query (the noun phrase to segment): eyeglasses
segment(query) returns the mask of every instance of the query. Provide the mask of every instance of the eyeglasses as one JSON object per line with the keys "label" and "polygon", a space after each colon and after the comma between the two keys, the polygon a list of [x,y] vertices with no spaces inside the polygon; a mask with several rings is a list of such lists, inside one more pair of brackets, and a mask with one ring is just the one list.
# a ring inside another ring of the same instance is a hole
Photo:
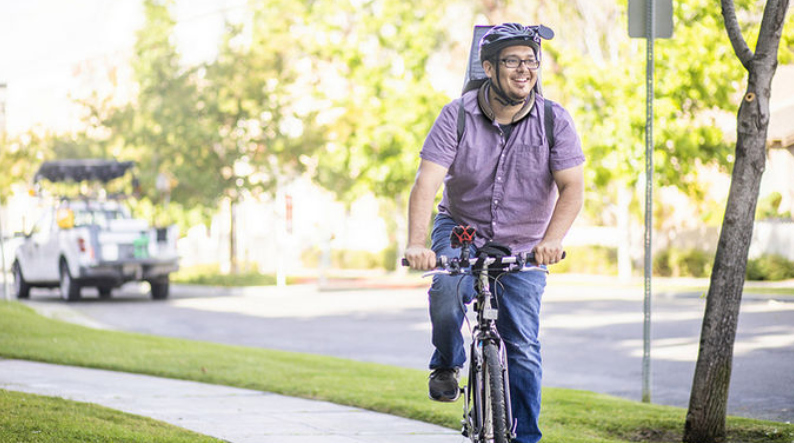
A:
{"label": "eyeglasses", "polygon": [[517,58],[506,58],[500,60],[504,66],[510,69],[514,69],[518,68],[523,63],[528,69],[533,70],[537,70],[541,64],[539,60],[526,59],[522,60]]}

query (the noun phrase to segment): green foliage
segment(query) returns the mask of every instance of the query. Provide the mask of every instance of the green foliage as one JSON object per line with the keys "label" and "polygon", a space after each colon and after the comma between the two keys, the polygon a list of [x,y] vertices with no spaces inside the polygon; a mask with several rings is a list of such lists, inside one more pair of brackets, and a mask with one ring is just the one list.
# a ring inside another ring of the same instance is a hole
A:
{"label": "green foliage", "polygon": [[394,271],[397,269],[398,261],[398,255],[400,251],[396,243],[393,243],[382,252],[383,268],[388,271]]}
{"label": "green foliage", "polygon": [[31,131],[18,137],[11,139],[4,133],[0,133],[0,165],[2,165],[3,172],[0,176],[0,202],[5,202],[12,192],[11,186],[16,183],[28,181],[32,178],[36,171],[33,169],[42,150],[42,146],[47,144],[46,138],[38,136],[35,132]]}
{"label": "green foliage", "polygon": [[[735,112],[735,95],[745,73],[733,53],[722,23],[720,11],[708,0],[689,0],[676,3],[674,20],[676,24],[673,39],[656,41],[654,133],[655,149],[654,161],[658,184],[675,186],[697,201],[704,197],[705,191],[697,179],[702,165],[715,165],[726,171],[731,161],[730,146],[714,121],[714,109]],[[583,43],[568,41],[564,32],[549,44],[547,52],[553,57],[557,74],[544,78],[551,95],[566,104],[573,114],[587,155],[586,180],[593,199],[604,198],[603,191],[618,185],[633,187],[644,169],[645,83],[644,39],[629,40],[625,33],[626,12],[624,3],[607,6],[616,9],[611,17],[618,19],[618,24],[594,28],[590,17],[573,17],[584,29],[598,29],[603,35],[581,35]],[[577,48],[589,48],[583,52]]]}
{"label": "green foliage", "polygon": [[313,72],[304,72],[306,54],[302,34],[309,31],[303,28],[307,12],[305,3],[282,0],[251,3],[253,18],[249,28],[239,25],[229,24],[217,60],[207,65],[201,104],[206,109],[207,125],[213,129],[211,145],[224,161],[220,173],[229,183],[226,194],[234,200],[244,189],[254,193],[273,192],[278,185],[305,171],[308,157],[321,147],[322,126],[316,125],[316,110],[307,101],[311,96]]}
{"label": "green foliage", "polygon": [[[174,42],[173,34],[176,23],[170,11],[174,1],[144,0],[145,24],[138,32],[132,64],[135,79],[138,84],[138,94],[134,101],[118,111],[107,124],[123,138],[125,146],[136,154],[140,170],[140,177],[146,197],[153,202],[164,203],[168,197],[174,202],[188,206],[199,205],[213,206],[222,195],[225,183],[218,172],[223,166],[217,152],[211,148],[209,133],[211,128],[204,124],[199,111],[199,94],[195,69],[183,67]],[[170,192],[156,189],[157,178],[162,174],[169,176],[173,188]]]}
{"label": "green foliage", "polygon": [[779,64],[790,64],[794,63],[794,13],[789,9],[786,22],[784,25],[784,30],[781,39],[779,57]]}
{"label": "green foliage", "polygon": [[443,29],[438,24],[445,2],[423,2],[416,0],[378,0],[357,5],[352,1],[321,0],[313,3],[308,18],[312,25],[312,53],[313,67],[325,73],[316,92],[329,105],[323,116],[328,120],[326,142],[316,159],[316,181],[333,192],[341,201],[350,202],[368,190],[387,199],[406,194],[413,180],[418,162],[418,151],[430,126],[447,98],[432,89],[426,68],[428,58],[439,48],[443,38]]}
{"label": "green foliage", "polygon": [[675,248],[668,248],[654,255],[653,260],[653,274],[666,277],[709,277],[714,259],[713,255],[698,249],[692,249],[682,250]]}
{"label": "green foliage", "polygon": [[181,268],[178,272],[171,274],[171,281],[175,283],[195,285],[217,286],[228,287],[263,286],[275,285],[277,280],[274,275],[260,273],[255,268],[247,269],[245,264],[239,265],[244,271],[234,274],[224,274],[220,272],[220,266],[216,264],[211,265],[199,265],[186,268]]}
{"label": "green foliage", "polygon": [[[337,269],[387,269],[390,265],[389,259],[396,256],[394,250],[396,248],[392,247],[380,252],[374,252],[359,250],[348,250],[332,249],[330,256],[330,267]],[[321,266],[323,258],[323,251],[319,248],[311,248],[303,251],[301,255],[301,259],[304,266],[311,268],[317,268]],[[395,265],[391,265],[392,269]]]}
{"label": "green foliage", "polygon": [[[144,0],[145,21],[137,36],[132,63],[138,93],[131,102],[119,108],[111,97],[90,96],[82,101],[86,108],[86,129],[78,134],[54,136],[27,134],[18,140],[3,140],[0,162],[9,173],[0,177],[0,200],[8,195],[10,183],[29,180],[40,160],[70,157],[128,158],[137,160],[144,197],[157,220],[186,220],[180,213],[188,210],[205,218],[224,199],[236,200],[242,193],[272,192],[297,174],[307,173],[346,203],[367,192],[403,203],[415,175],[419,149],[440,108],[449,98],[432,87],[428,60],[455,47],[445,23],[451,3],[390,0],[316,0],[312,1],[264,0],[250,2],[251,21],[240,24],[229,23],[216,60],[197,66],[185,66],[174,44],[173,0]],[[494,6],[470,1],[472,9],[494,18],[498,9],[559,17],[568,25],[544,46],[544,86],[548,96],[564,104],[572,112],[587,155],[588,210],[595,215],[609,212],[618,188],[632,188],[644,167],[644,40],[630,40],[626,35],[626,2],[601,2],[599,15],[588,15],[581,4],[555,3],[526,5],[516,1]],[[705,196],[698,176],[704,164],[727,170],[732,164],[729,145],[715,123],[715,110],[734,112],[744,75],[725,33],[719,8],[706,0],[675,2],[675,38],[657,41],[655,158],[658,183],[676,186],[697,201]],[[754,46],[761,10],[756,1],[744,0],[737,4],[748,41]],[[780,49],[780,62],[794,60],[794,14],[789,13]],[[155,186],[159,174],[168,174],[174,187],[167,196]],[[461,74],[465,63],[461,60],[456,71]]]}
{"label": "green foliage", "polygon": [[794,263],[782,256],[778,255],[768,255],[753,259],[748,260],[746,274],[747,280],[753,280],[776,281],[794,278]]}
{"label": "green foliage", "polygon": [[775,191],[758,200],[755,219],[757,220],[776,219],[791,219],[792,215],[790,211],[782,212],[780,210],[780,206],[782,202],[782,195],[778,192]]}
{"label": "green foliage", "polygon": [[601,246],[580,246],[578,247],[566,247],[567,258],[549,268],[552,273],[575,273],[609,275],[617,275],[617,249]]}

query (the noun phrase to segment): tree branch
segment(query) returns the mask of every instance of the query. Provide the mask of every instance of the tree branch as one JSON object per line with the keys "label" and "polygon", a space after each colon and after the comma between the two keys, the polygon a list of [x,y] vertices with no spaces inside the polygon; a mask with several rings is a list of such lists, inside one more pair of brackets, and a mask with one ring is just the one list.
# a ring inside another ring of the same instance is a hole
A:
{"label": "tree branch", "polygon": [[765,6],[764,12],[755,53],[760,57],[767,57],[771,58],[776,67],[778,49],[783,30],[783,23],[787,14],[789,0],[769,0]]}
{"label": "tree branch", "polygon": [[726,30],[735,53],[744,67],[749,71],[751,62],[754,55],[748,46],[741,32],[736,15],[733,0],[721,0],[722,8],[722,13],[724,20]]}

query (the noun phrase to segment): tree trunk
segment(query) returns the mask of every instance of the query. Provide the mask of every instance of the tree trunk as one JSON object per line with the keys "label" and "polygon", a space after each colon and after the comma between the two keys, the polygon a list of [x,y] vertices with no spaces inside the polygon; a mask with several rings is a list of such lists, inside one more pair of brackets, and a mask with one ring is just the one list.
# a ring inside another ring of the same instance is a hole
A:
{"label": "tree trunk", "polygon": [[710,283],[701,334],[700,345],[683,437],[684,443],[724,443],[726,436],[725,424],[734,345],[749,248],[752,236],[756,206],[766,157],[766,139],[769,120],[769,100],[771,83],[777,64],[777,54],[783,23],[789,0],[770,0],[766,5],[755,55],[749,50],[740,32],[732,0],[722,0],[725,25],[735,52],[749,73],[748,87],[738,113],[736,156],[730,190]]}
{"label": "tree trunk", "polygon": [[725,421],[733,351],[749,248],[752,236],[755,211],[765,159],[765,131],[752,137],[742,137],[737,141],[736,162],[734,167],[730,191],[707,298],[706,309],[701,332],[700,347],[685,428],[685,443],[724,441],[725,434]]}

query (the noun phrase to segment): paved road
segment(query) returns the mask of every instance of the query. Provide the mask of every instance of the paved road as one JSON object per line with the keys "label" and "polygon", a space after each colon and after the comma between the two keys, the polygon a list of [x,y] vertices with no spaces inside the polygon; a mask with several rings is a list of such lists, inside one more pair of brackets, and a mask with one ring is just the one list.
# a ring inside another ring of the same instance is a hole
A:
{"label": "paved road", "polygon": [[[57,298],[57,292],[41,290],[28,303],[43,312],[100,327],[226,343],[322,354],[400,366],[424,369],[432,349],[429,341],[430,325],[427,317],[426,292],[423,288],[321,292],[311,285],[282,288],[253,288],[228,290],[182,287],[173,288],[173,298],[165,302],[153,302],[136,288],[128,288],[107,302],[87,295],[83,301],[66,305]],[[641,390],[642,326],[642,290],[567,281],[556,275],[543,300],[542,333],[545,385],[591,390],[639,400]],[[746,294],[741,310],[729,404],[729,414],[794,422],[794,306],[794,300],[782,301]],[[653,307],[652,398],[655,403],[686,407],[696,359],[701,320],[705,302],[698,294],[656,293]]]}

